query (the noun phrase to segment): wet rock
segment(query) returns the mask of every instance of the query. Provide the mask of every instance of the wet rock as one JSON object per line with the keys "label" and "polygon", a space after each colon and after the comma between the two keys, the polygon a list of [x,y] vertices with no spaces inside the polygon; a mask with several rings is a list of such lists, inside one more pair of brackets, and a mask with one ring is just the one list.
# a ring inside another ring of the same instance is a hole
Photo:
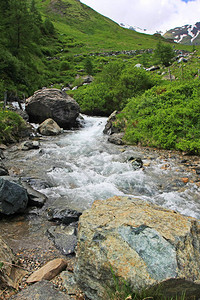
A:
{"label": "wet rock", "polygon": [[62,223],[68,225],[71,223],[76,222],[78,221],[80,216],[82,213],[75,210],[69,209],[71,208],[64,209],[50,208],[48,211],[48,220],[51,221],[57,221]]}
{"label": "wet rock", "polygon": [[71,298],[67,295],[55,289],[53,283],[43,280],[44,281],[39,282],[24,289],[16,295],[11,297],[11,299],[18,300],[56,300],[70,300]]}
{"label": "wet rock", "polygon": [[199,175],[200,175],[200,167],[196,167],[198,168],[195,168],[196,174]]}
{"label": "wet rock", "polygon": [[182,182],[185,184],[189,182],[189,178],[183,177],[185,178],[181,178]]}
{"label": "wet rock", "polygon": [[53,119],[49,118],[47,119],[42,123],[40,125],[38,128],[39,133],[46,136],[58,135],[62,133],[62,129],[60,127]]}
{"label": "wet rock", "polygon": [[0,162],[0,176],[5,176],[9,175],[8,169]]}
{"label": "wet rock", "polygon": [[120,133],[120,128],[114,126],[114,122],[116,121],[116,117],[118,113],[118,111],[114,111],[109,117],[106,124],[104,129],[103,132],[104,134],[111,135],[115,133]]}
{"label": "wet rock", "polygon": [[60,90],[51,88],[44,88],[44,89],[36,91],[33,96],[32,96],[26,100],[26,110],[29,116],[30,122],[40,123],[45,121],[47,118],[51,118],[61,127],[65,129],[71,128],[74,125],[79,114],[80,109],[79,106],[75,100],[69,96],[64,92]]}
{"label": "wet rock", "polygon": [[132,165],[135,171],[136,170],[137,170],[143,167],[143,162],[141,158],[138,158],[130,157],[128,160]]}
{"label": "wet rock", "polygon": [[108,139],[109,142],[117,145],[124,145],[123,139],[124,135],[124,133],[115,133],[111,135]]}
{"label": "wet rock", "polygon": [[7,215],[9,215],[17,213],[22,212],[26,209],[28,202],[28,196],[26,190],[21,186],[20,185],[10,181],[0,178],[0,213]]}
{"label": "wet rock", "polygon": [[76,227],[69,225],[71,226],[66,226],[60,225],[62,226],[51,226],[47,231],[47,233],[49,237],[54,243],[57,249],[58,249],[65,255],[67,255],[75,253],[75,249],[77,244],[77,238],[76,233],[77,235],[77,231]]}
{"label": "wet rock", "polygon": [[4,241],[3,241],[0,236],[0,288],[4,288],[9,287],[17,288],[20,280],[25,274],[26,272],[14,266],[15,262],[15,258],[12,251]]}
{"label": "wet rock", "polygon": [[31,150],[34,149],[39,149],[39,142],[37,141],[25,141],[21,143],[19,147],[20,150],[25,151]]}
{"label": "wet rock", "polygon": [[2,149],[0,149],[0,159],[5,159],[4,153]]}
{"label": "wet rock", "polygon": [[127,197],[114,197],[103,201],[95,201],[91,209],[85,210],[80,218],[79,223],[77,254],[78,261],[75,270],[76,280],[88,298],[93,300],[106,299],[106,294],[107,286],[112,286],[114,283],[111,268],[115,275],[130,283],[134,289],[141,289],[153,286],[162,290],[166,297],[171,297],[182,294],[186,290],[186,297],[198,297],[200,294],[200,221],[193,218],[184,216],[178,213],[138,199]]}
{"label": "wet rock", "polygon": [[67,263],[67,261],[63,259],[59,258],[58,258],[49,262],[41,268],[29,276],[27,280],[27,283],[32,283],[44,280],[50,280],[52,279],[65,269],[66,269]]}
{"label": "wet rock", "polygon": [[31,206],[42,207],[46,201],[47,199],[47,197],[43,194],[37,191],[31,187],[31,185],[26,182],[22,182],[22,186],[26,189],[28,196],[28,204]]}
{"label": "wet rock", "polygon": [[0,149],[2,150],[6,150],[8,147],[4,144],[0,144]]}

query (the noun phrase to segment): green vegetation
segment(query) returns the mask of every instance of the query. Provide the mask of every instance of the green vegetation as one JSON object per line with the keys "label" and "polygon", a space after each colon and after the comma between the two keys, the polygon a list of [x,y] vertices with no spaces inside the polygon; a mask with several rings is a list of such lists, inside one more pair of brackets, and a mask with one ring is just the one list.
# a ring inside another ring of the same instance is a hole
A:
{"label": "green vegetation", "polygon": [[200,141],[199,137],[200,127],[200,121],[199,117],[200,111],[200,104],[199,100],[200,92],[200,83],[199,80],[183,83],[165,84],[155,87],[150,90],[145,92],[142,96],[131,98],[129,102],[118,118],[122,128],[124,125],[125,131],[125,141],[132,144],[136,144],[140,143],[141,145],[166,149],[175,149],[188,152],[194,154],[200,154]]}
{"label": "green vegetation", "polygon": [[171,45],[167,44],[164,44],[159,41],[154,52],[154,54],[155,60],[157,64],[162,64],[167,67],[168,66],[171,64],[172,60],[175,56],[174,50],[172,49]]}
{"label": "green vegetation", "polygon": [[[80,105],[82,112],[95,115],[108,115],[114,110],[123,111],[119,116],[118,125],[125,129],[125,142],[144,145],[167,149],[175,149],[200,154],[199,138],[199,107],[198,103],[199,91],[199,85],[198,80],[194,80],[199,74],[199,65],[198,46],[195,47],[197,54],[192,56],[186,64],[174,61],[174,50],[180,49],[192,51],[194,47],[168,43],[162,36],[156,34],[152,36],[138,33],[121,27],[117,24],[76,0],[1,0],[0,8],[0,100],[3,100],[3,93],[7,90],[8,98],[29,96],[36,90],[43,86],[61,88],[65,86],[79,86],[77,90],[69,92]],[[4,111],[0,111],[1,117],[1,142],[8,142],[14,140],[13,131],[18,136],[18,130],[23,123],[15,117]],[[176,82],[161,81],[163,72],[167,73],[170,65],[171,74],[176,77]],[[161,70],[147,73],[143,68],[134,67],[139,63],[146,68],[160,63]],[[91,75],[95,78],[93,83],[83,87],[83,75]]]}
{"label": "green vegetation", "polygon": [[17,142],[21,136],[23,131],[26,129],[26,125],[24,120],[16,113],[12,111],[6,110],[2,110],[4,109],[0,108],[0,143],[4,143],[6,144],[14,142]]}
{"label": "green vegetation", "polygon": [[[123,280],[115,275],[112,269],[111,269],[113,281],[113,283],[112,287],[108,287],[107,290],[107,295],[108,299],[113,300],[148,300],[146,299],[153,300],[183,300],[187,299],[186,296],[186,292],[182,292],[181,295],[177,295],[174,297],[167,297],[165,296],[165,292],[162,291],[162,286],[153,287],[148,289],[135,290],[127,281]],[[192,297],[193,300],[196,300],[194,299],[196,298]]]}
{"label": "green vegetation", "polygon": [[78,89],[74,96],[75,99],[79,104],[83,113],[105,115],[112,113],[112,111],[116,109],[119,110],[123,108],[127,102],[127,99],[133,96],[142,94],[146,90],[152,87],[160,82],[160,80],[155,74],[154,76],[143,69],[134,67],[134,64],[125,64],[120,61],[116,61],[110,63],[105,66],[103,70],[100,74],[96,76],[96,80],[89,86],[85,86]]}

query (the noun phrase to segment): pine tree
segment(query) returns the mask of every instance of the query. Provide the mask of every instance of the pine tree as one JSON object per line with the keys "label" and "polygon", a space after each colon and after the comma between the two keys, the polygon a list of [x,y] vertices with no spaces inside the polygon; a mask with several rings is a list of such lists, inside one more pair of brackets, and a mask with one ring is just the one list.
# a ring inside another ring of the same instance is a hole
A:
{"label": "pine tree", "polygon": [[32,34],[30,18],[30,15],[27,8],[27,4],[26,0],[9,0],[9,9],[7,13],[7,35],[9,39],[8,47],[13,55],[17,56],[23,52],[28,48],[30,47],[30,45]]}
{"label": "pine tree", "polygon": [[154,57],[157,63],[160,63],[167,67],[168,66],[169,66],[171,62],[175,55],[175,53],[172,47],[168,44],[164,44],[159,41],[154,52]]}

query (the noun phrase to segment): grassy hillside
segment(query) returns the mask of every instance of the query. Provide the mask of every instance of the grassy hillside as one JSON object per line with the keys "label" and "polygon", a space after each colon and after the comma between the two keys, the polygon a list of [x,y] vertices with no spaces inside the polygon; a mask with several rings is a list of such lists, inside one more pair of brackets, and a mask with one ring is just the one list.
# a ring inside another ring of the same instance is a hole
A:
{"label": "grassy hillside", "polygon": [[138,33],[127,29],[121,28],[118,24],[94,11],[94,10],[77,0],[47,0],[42,2],[37,0],[38,7],[43,14],[49,16],[53,22],[55,27],[59,31],[61,42],[62,40],[67,50],[73,48],[73,53],[79,53],[98,52],[110,50],[123,50],[147,48],[155,47],[157,38],[147,35]]}

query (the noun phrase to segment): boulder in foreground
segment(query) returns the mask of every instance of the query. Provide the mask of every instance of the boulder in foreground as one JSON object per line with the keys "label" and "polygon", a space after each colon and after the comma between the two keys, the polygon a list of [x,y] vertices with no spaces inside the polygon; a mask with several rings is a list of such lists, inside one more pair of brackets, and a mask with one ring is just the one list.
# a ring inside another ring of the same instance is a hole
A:
{"label": "boulder in foreground", "polygon": [[95,201],[91,209],[84,211],[79,221],[78,245],[77,254],[78,260],[75,273],[77,282],[88,298],[94,300],[106,299],[106,294],[108,289],[114,282],[111,269],[117,277],[124,279],[135,289],[141,289],[159,286],[166,297],[170,297],[180,295],[185,291],[187,296],[200,296],[200,221],[193,218],[184,216],[174,211],[169,210],[136,198],[126,197],[114,197],[104,201]]}
{"label": "boulder in foreground", "polygon": [[74,125],[79,114],[80,108],[76,101],[64,92],[58,89],[47,88],[36,91],[33,96],[32,96],[26,100],[26,112],[28,113],[30,122],[41,123],[45,121],[46,119],[51,118],[61,127],[65,129],[71,128]]}

